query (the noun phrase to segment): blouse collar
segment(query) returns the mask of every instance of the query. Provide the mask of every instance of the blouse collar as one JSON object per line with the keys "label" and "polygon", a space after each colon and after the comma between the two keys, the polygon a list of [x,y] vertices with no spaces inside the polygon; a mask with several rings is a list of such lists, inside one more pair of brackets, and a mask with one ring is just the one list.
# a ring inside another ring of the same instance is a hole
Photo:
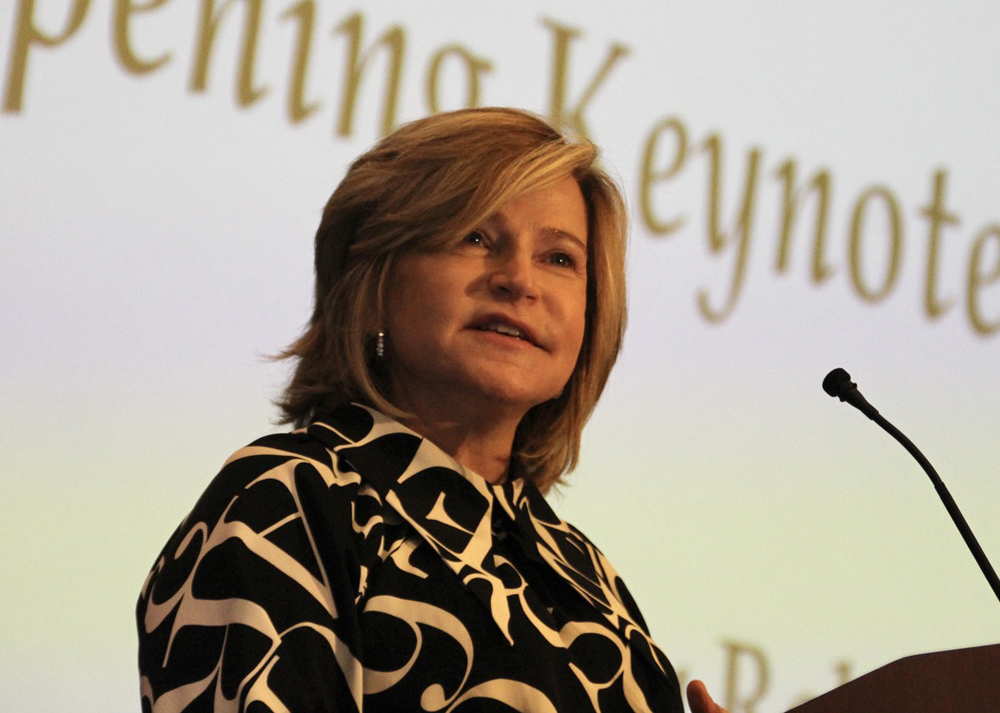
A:
{"label": "blouse collar", "polygon": [[427,542],[466,585],[476,581],[489,584],[469,587],[484,601],[509,641],[509,612],[503,585],[494,565],[493,517],[500,515],[510,522],[526,545],[534,550],[527,553],[547,565],[608,620],[612,627],[626,635],[638,631],[648,638],[638,613],[629,613],[618,590],[620,579],[602,554],[577,530],[557,517],[536,487],[522,478],[494,486],[456,461],[437,446],[381,412],[353,403],[319,419],[307,430],[336,454],[340,468],[356,472]]}

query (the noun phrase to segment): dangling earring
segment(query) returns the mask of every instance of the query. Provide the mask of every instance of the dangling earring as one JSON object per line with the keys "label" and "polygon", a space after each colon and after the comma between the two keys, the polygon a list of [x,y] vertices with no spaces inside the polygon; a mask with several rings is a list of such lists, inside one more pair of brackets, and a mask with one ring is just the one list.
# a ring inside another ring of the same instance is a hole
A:
{"label": "dangling earring", "polygon": [[385,352],[385,330],[379,329],[376,334],[376,347],[375,351],[377,360],[384,358]]}

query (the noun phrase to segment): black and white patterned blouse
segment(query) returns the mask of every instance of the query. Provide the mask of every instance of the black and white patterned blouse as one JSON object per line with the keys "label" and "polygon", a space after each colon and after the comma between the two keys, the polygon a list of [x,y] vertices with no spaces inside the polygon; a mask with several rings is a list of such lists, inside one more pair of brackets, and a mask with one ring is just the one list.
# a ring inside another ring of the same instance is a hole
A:
{"label": "black and white patterned blouse", "polygon": [[641,615],[613,567],[583,535],[555,515],[537,489],[522,480],[495,486],[465,469],[436,446],[386,416],[359,406],[348,406],[297,432],[265,437],[233,455],[164,548],[143,586],[137,610],[143,711],[292,711],[406,711],[491,712],[682,711],[678,682],[670,663],[649,637]]}

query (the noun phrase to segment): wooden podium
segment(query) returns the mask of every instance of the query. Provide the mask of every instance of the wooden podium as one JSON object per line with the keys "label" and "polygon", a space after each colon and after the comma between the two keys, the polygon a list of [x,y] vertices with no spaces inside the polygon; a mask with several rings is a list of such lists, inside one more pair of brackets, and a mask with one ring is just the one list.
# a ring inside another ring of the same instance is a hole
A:
{"label": "wooden podium", "polygon": [[911,656],[901,659],[869,673],[793,709],[787,713],[1000,713],[1000,644]]}

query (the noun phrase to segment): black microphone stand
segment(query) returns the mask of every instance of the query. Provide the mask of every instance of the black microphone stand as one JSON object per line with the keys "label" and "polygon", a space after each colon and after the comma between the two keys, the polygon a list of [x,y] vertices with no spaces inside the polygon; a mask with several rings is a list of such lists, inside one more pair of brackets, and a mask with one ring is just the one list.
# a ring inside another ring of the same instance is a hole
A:
{"label": "black microphone stand", "polygon": [[838,368],[830,372],[824,380],[823,387],[827,394],[849,403],[857,408],[889,434],[898,442],[916,459],[930,479],[944,505],[990,585],[996,597],[1000,602],[1000,580],[957,505],[933,466],[909,438],[886,419],[866,401],[845,370]]}

